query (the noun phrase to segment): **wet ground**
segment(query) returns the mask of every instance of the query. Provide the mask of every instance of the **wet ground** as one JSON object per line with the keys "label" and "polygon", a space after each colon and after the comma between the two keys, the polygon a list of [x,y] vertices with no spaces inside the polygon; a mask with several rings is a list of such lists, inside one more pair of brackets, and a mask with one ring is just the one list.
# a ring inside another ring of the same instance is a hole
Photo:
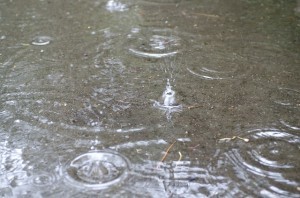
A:
{"label": "wet ground", "polygon": [[300,197],[300,53],[300,2],[281,0],[267,0],[263,1],[233,0],[224,1],[214,0],[92,0],[88,1],[76,0],[53,1],[39,0],[1,0],[0,5],[0,147],[0,197]]}

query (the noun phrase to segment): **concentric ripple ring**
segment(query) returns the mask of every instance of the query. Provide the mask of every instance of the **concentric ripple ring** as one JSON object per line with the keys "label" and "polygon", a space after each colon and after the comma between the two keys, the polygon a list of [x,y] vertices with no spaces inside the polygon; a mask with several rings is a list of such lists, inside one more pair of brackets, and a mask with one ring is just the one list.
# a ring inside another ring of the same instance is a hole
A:
{"label": "concentric ripple ring", "polygon": [[120,182],[125,179],[128,173],[129,167],[129,161],[123,156],[117,153],[110,151],[93,151],[81,155],[75,158],[68,163],[65,170],[66,182],[77,187],[89,188],[94,189],[103,189],[107,188],[112,185]]}

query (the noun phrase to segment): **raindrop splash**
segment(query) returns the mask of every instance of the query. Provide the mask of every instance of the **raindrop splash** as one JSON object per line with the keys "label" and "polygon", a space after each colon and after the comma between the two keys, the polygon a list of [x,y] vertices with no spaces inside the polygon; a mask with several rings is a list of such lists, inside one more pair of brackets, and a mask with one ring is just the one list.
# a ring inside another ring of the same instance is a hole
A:
{"label": "raindrop splash", "polygon": [[94,189],[102,189],[107,188],[114,184],[118,183],[126,178],[128,172],[129,166],[129,161],[124,157],[119,154],[113,152],[101,151],[94,151],[79,156],[74,159],[67,165],[66,170],[66,181],[69,183],[78,187],[86,187]]}
{"label": "raindrop splash", "polygon": [[153,107],[154,105],[154,107],[162,110],[165,111],[168,120],[172,119],[171,118],[171,114],[175,112],[179,112],[182,111],[182,105],[176,103],[176,99],[175,96],[176,94],[174,90],[172,90],[172,87],[170,83],[169,79],[167,79],[167,84],[165,89],[162,95],[160,103],[159,101],[154,101]]}

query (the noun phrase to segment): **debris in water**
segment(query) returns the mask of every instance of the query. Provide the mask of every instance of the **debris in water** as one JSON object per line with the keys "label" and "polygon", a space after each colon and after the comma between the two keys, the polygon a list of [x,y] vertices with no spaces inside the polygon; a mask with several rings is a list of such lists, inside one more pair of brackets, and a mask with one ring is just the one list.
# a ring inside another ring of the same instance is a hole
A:
{"label": "debris in water", "polygon": [[180,151],[178,152],[179,156],[178,162],[181,161],[182,157],[182,155]]}
{"label": "debris in water", "polygon": [[219,142],[226,142],[237,139],[243,140],[245,142],[249,142],[249,139],[247,138],[243,138],[238,136],[234,136],[231,138],[223,138],[219,139]]}
{"label": "debris in water", "polygon": [[176,139],[168,148],[165,153],[161,160],[161,162],[163,162],[167,156],[170,150],[176,142]]}
{"label": "debris in water", "polygon": [[191,106],[186,107],[189,109],[189,110],[202,107],[204,106],[200,105],[193,105]]}

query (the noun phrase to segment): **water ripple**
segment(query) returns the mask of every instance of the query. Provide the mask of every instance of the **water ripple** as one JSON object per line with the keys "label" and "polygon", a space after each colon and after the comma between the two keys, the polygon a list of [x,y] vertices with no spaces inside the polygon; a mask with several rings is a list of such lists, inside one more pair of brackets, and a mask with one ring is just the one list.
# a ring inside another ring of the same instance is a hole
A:
{"label": "water ripple", "polygon": [[[164,163],[146,160],[141,164],[136,164],[135,169],[137,176],[141,177],[143,181],[147,181],[151,179],[149,183],[153,184],[157,183],[155,187],[152,187],[151,192],[156,194],[157,193],[163,194],[167,197],[177,196],[181,197],[187,194],[191,197],[212,197],[216,196],[220,194],[225,190],[228,183],[224,177],[220,176],[214,176],[210,174],[206,168],[197,167],[192,165],[191,161],[175,161],[168,163]],[[136,186],[144,185],[144,182],[138,182]],[[137,178],[135,182],[139,181]]]}
{"label": "water ripple", "polygon": [[[300,130],[300,126],[298,122],[297,124],[299,125],[295,125],[289,122],[287,122],[281,119],[280,122],[281,124],[290,129],[294,130],[298,130],[299,131]],[[298,118],[297,121],[299,122]]]}
{"label": "water ripple", "polygon": [[54,39],[48,36],[38,36],[34,38],[31,43],[32,45],[41,46],[50,44],[50,42]]}
{"label": "water ripple", "polygon": [[49,186],[56,182],[57,178],[53,175],[50,173],[44,172],[42,173],[34,173],[34,176],[33,174],[31,181],[32,179],[32,184],[36,186],[42,187],[43,186]]}
{"label": "water ripple", "polygon": [[161,58],[173,56],[177,54],[178,53],[177,51],[166,53],[149,53],[141,51],[140,51],[133,49],[129,49],[129,51],[133,53],[135,55],[146,58]]}
{"label": "water ripple", "polygon": [[86,153],[79,156],[72,160],[65,168],[65,174],[66,182],[76,186],[80,188],[103,189],[110,187],[112,185],[120,182],[126,178],[130,167],[129,161],[123,156],[117,153],[109,151],[94,151],[92,152]]}
{"label": "water ripple", "polygon": [[154,140],[146,140],[142,141],[130,142],[122,144],[119,144],[115,146],[110,146],[110,149],[117,149],[115,150],[122,149],[128,149],[138,147],[142,147],[140,146],[146,147],[150,145],[168,144],[167,143],[167,142],[162,139],[156,140],[156,139]]}
{"label": "water ripple", "polygon": [[[248,66],[247,59],[234,52],[231,50],[221,49],[218,44],[215,44],[199,46],[195,45],[191,47],[193,51],[186,55],[191,59],[190,64],[186,68],[189,73],[194,76],[206,80],[219,80],[234,79],[243,77],[251,71],[250,67]],[[202,43],[206,41],[201,37],[197,39],[197,42]]]}
{"label": "water ripple", "polygon": [[[107,45],[88,42],[78,44],[72,52],[69,56],[83,57],[80,64],[75,64],[68,62],[67,67],[61,67],[64,60],[45,61],[44,56],[45,54],[35,53],[35,48],[29,45],[16,52],[14,56],[9,58],[0,65],[1,94],[0,99],[1,103],[5,105],[6,111],[11,113],[10,120],[20,120],[29,121],[35,125],[43,125],[44,127],[55,126],[65,129],[98,132],[103,130],[102,122],[104,115],[108,110],[114,112],[123,111],[131,107],[130,103],[122,100],[133,98],[132,92],[124,90],[123,86],[119,86],[120,81],[126,72],[125,66],[119,58],[114,58],[106,53],[110,47],[113,34],[104,29],[103,36],[106,37]],[[39,45],[43,45],[53,40],[49,37],[38,37],[33,40]],[[84,79],[83,82],[78,82],[78,79]],[[89,61],[89,65],[81,62]],[[57,117],[63,115],[63,119]]]}
{"label": "water ripple", "polygon": [[247,137],[250,141],[247,143],[243,141],[227,145],[228,148],[221,148],[226,151],[219,156],[216,170],[220,171],[225,169],[228,170],[228,178],[230,178],[235,186],[234,189],[238,188],[239,190],[245,192],[250,191],[258,196],[273,197],[297,197],[297,188],[299,185],[299,176],[295,175],[295,174],[300,167],[299,154],[300,137],[274,128],[268,129],[260,129],[249,131]]}
{"label": "water ripple", "polygon": [[198,70],[201,72],[197,73],[192,70],[188,68],[187,69],[190,73],[203,79],[212,80],[217,79],[221,80],[219,79],[227,79],[233,77],[229,74],[234,72],[231,71],[227,72],[220,72],[215,70],[209,69],[205,68],[207,67],[202,67]]}
{"label": "water ripple", "polygon": [[161,58],[173,56],[177,54],[182,48],[182,43],[180,38],[176,34],[176,33],[169,29],[139,29],[139,31],[135,28],[133,28],[130,34],[127,35],[128,39],[128,51],[137,56],[148,58]]}
{"label": "water ripple", "polygon": [[274,101],[275,103],[286,107],[295,108],[300,108],[300,91],[296,90],[297,89],[285,88],[279,88],[277,92],[275,93],[276,95]]}

